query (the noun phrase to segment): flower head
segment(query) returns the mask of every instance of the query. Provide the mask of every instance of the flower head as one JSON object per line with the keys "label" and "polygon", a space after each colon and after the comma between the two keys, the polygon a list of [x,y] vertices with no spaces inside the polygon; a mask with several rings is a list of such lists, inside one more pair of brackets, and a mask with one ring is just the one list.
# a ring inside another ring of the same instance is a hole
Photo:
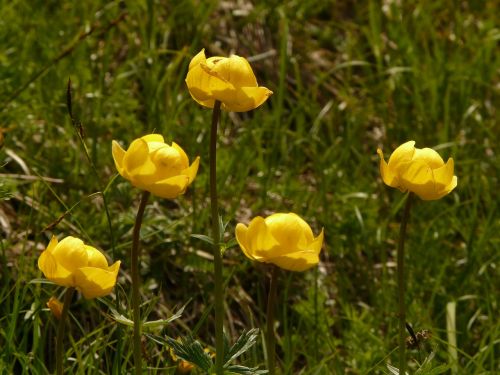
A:
{"label": "flower head", "polygon": [[434,200],[439,199],[453,190],[457,185],[457,178],[454,174],[454,163],[452,158],[449,158],[446,164],[437,152],[429,148],[418,149],[414,147],[415,141],[408,141],[397,148],[390,157],[388,163],[384,159],[381,149],[376,150],[380,157],[380,172],[384,183],[392,187],[397,188],[403,192],[409,191],[414,193],[424,200]]}
{"label": "flower head", "polygon": [[315,238],[310,227],[304,220],[294,213],[277,213],[269,216],[265,219],[259,216],[252,219],[248,227],[242,223],[238,223],[236,227],[236,238],[243,252],[249,258],[261,262],[272,263],[284,269],[294,271],[303,271],[319,263],[319,254],[322,247],[324,233],[323,231]]}
{"label": "flower head", "polygon": [[189,70],[186,79],[186,83],[190,93],[194,100],[203,106],[213,108],[216,100],[222,102],[222,109],[229,111],[240,112],[248,111],[256,108],[266,101],[269,96],[272,95],[272,91],[264,87],[258,86],[256,78],[250,65],[245,58],[235,55],[228,57],[224,57],[214,56],[207,59],[203,48],[191,61],[189,65]]}
{"label": "flower head", "polygon": [[110,293],[116,283],[116,280],[120,265],[120,261],[116,261],[112,266],[108,266],[108,263],[104,255],[98,250],[91,246],[87,245],[81,240],[77,238],[69,236],[58,242],[57,238],[53,236],[47,248],[43,251],[38,260],[38,267],[48,279],[59,285],[69,287],[75,287],[88,299],[104,296]]}
{"label": "flower head", "polygon": [[190,166],[186,152],[174,142],[171,146],[164,143],[163,137],[158,134],[150,134],[134,140],[131,144],[127,151],[123,150],[116,141],[112,141],[112,152],[116,168],[120,174],[138,188],[148,191],[157,196],[164,198],[173,199],[184,193],[186,189],[192,182],[196,176],[199,164],[199,158],[198,156]]}

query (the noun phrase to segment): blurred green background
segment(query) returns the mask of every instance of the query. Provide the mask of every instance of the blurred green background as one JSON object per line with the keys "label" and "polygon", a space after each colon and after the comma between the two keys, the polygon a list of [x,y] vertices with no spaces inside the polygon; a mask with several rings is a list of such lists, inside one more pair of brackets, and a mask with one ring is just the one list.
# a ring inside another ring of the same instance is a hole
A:
{"label": "blurred green background", "polygon": [[[404,195],[384,185],[379,177],[377,147],[387,156],[401,143],[415,139],[417,147],[433,147],[445,158],[454,158],[459,187],[440,201],[418,201],[413,207],[407,244],[407,319],[416,330],[429,329],[434,337],[419,351],[409,351],[412,372],[430,355],[428,366],[420,373],[500,374],[500,329],[499,312],[500,258],[499,178],[500,4],[497,0],[440,1],[336,1],[314,0],[288,1],[1,1],[0,6],[0,231],[0,372],[42,374],[53,369],[55,320],[44,305],[50,296],[60,294],[63,289],[31,281],[42,277],[35,262],[53,234],[77,236],[123,261],[117,291],[123,315],[128,316],[130,283],[128,252],[140,192],[117,174],[111,156],[111,140],[118,140],[124,146],[146,133],[157,132],[181,145],[190,157],[202,156],[197,179],[183,198],[173,201],[152,198],[143,225],[142,291],[149,320],[166,318],[189,300],[181,319],[153,332],[174,337],[192,334],[209,347],[213,345],[212,265],[209,245],[190,235],[210,233],[208,186],[208,142],[211,111],[196,105],[183,84],[190,59],[204,47],[208,56],[236,54],[249,58],[259,83],[275,93],[262,107],[249,113],[223,113],[217,158],[219,198],[228,242],[233,236],[235,223],[275,212],[296,212],[312,225],[315,234],[325,227],[325,245],[318,268],[304,273],[281,273],[277,322],[279,360],[284,374],[389,374],[386,364],[397,361],[397,305],[395,275],[395,249]],[[72,306],[72,344],[68,346],[70,373],[124,374],[132,367],[128,342],[119,350],[120,334],[108,308],[116,305],[113,297],[97,301],[75,300]],[[226,289],[226,332],[232,341],[245,329],[264,325],[268,269],[245,258],[237,246],[224,253]],[[145,339],[146,362],[153,373],[175,373],[175,366],[165,347]],[[262,341],[240,360],[245,366],[264,366]],[[72,108],[82,128],[74,129],[67,110],[67,79],[72,78]],[[100,192],[104,190],[113,228],[110,232]],[[456,303],[456,315],[447,314],[448,303]],[[79,139],[77,131],[82,131],[88,155]],[[453,317],[456,329],[446,330]],[[455,335],[458,347],[449,344]]]}

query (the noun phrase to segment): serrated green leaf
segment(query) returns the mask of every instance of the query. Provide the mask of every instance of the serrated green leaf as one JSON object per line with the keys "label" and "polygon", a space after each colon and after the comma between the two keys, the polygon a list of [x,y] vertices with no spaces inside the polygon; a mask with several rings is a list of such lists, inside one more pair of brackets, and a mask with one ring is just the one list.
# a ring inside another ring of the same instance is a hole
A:
{"label": "serrated green leaf", "polygon": [[203,348],[199,342],[188,336],[188,337],[183,338],[179,341],[169,337],[166,338],[167,343],[173,350],[175,355],[180,358],[198,367],[205,372],[209,372],[213,365],[213,361],[209,354],[205,352]]}
{"label": "serrated green leaf", "polygon": [[244,331],[234,344],[229,350],[225,352],[224,361],[225,366],[229,365],[232,361],[245,352],[254,345],[257,339],[259,333],[259,329],[251,329],[247,331]]}

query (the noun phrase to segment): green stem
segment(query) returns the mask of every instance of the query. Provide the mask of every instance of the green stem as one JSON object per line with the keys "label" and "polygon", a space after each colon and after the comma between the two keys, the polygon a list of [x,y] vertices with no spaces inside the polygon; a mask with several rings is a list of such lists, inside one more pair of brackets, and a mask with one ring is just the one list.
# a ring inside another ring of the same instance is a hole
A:
{"label": "green stem", "polygon": [[400,228],[399,239],[397,253],[398,288],[399,318],[399,374],[404,375],[406,374],[405,338],[406,335],[405,330],[406,317],[405,304],[405,286],[404,263],[404,248],[407,224],[409,220],[412,197],[412,193],[409,193],[407,197],[403,215]]}
{"label": "green stem", "polygon": [[210,142],[210,191],[211,213],[214,263],[215,304],[215,334],[216,346],[215,369],[217,375],[223,375],[224,346],[223,335],[223,320],[224,308],[222,262],[222,258],[220,248],[220,235],[216,178],[216,157],[217,135],[217,127],[219,122],[221,102],[216,100],[213,109]]}
{"label": "green stem", "polygon": [[133,230],[133,240],[131,254],[131,267],[132,289],[132,302],[134,326],[133,339],[133,348],[135,372],[136,375],[142,374],[141,334],[142,323],[140,313],[140,284],[139,269],[140,249],[139,245],[140,235],[140,230],[145,209],[150,193],[145,190],[142,194]]}
{"label": "green stem", "polygon": [[275,344],[274,319],[274,314],[276,302],[277,294],[277,288],[278,270],[279,272],[278,266],[272,265],[272,269],[271,273],[269,293],[268,292],[267,313],[267,319],[266,342],[267,355],[268,369],[268,375],[275,375],[276,363]]}
{"label": "green stem", "polygon": [[56,340],[56,375],[63,375],[63,342],[65,330],[66,322],[66,318],[68,314],[69,308],[75,289],[76,288],[70,287],[66,290],[65,294],[61,316],[59,320],[58,329]]}

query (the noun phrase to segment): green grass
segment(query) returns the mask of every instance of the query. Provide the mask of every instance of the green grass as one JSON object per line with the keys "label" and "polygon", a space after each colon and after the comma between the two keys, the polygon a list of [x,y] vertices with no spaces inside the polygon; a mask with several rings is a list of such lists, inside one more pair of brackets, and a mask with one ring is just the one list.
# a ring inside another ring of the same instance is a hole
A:
{"label": "green grass", "polygon": [[[451,374],[500,374],[500,337],[498,286],[500,282],[500,218],[498,214],[500,69],[498,3],[494,0],[460,2],[448,1],[306,1],[241,3],[184,1],[95,2],[0,1],[0,125],[4,139],[0,155],[0,213],[2,237],[0,252],[0,373],[44,374],[53,370],[56,321],[44,305],[51,295],[59,295],[63,289],[36,281],[42,277],[35,262],[53,234],[77,236],[123,261],[117,289],[121,313],[129,317],[129,251],[139,192],[116,173],[111,154],[111,139],[126,144],[152,130],[180,144],[191,157],[202,156],[198,177],[185,196],[172,202],[155,198],[147,208],[143,228],[143,299],[149,320],[165,319],[190,300],[180,319],[149,331],[160,336],[184,336],[191,333],[206,346],[214,346],[212,301],[213,289],[209,245],[189,235],[209,234],[208,153],[210,111],[201,108],[190,97],[184,83],[189,59],[203,47],[209,55],[235,53],[250,58],[259,83],[275,92],[265,105],[250,113],[223,113],[218,154],[219,201],[229,240],[237,223],[274,212],[294,211],[306,219],[317,234],[324,226],[326,242],[319,269],[298,274],[282,273],[278,312],[278,358],[284,374],[389,374],[387,363],[397,364],[397,304],[395,251],[403,194],[382,184],[378,170],[377,146],[387,155],[399,144],[413,138],[419,147],[434,147],[445,158],[454,157],[458,186],[451,194],[436,202],[417,201],[412,210],[407,247],[407,320],[417,329],[432,330],[431,348],[410,352],[413,372],[430,350],[435,352],[430,368],[449,364]],[[74,300],[71,309],[71,341],[66,342],[68,373],[123,374],[132,369],[131,328],[115,323],[110,308],[115,306],[114,295],[97,301]],[[245,329],[264,326],[268,268],[248,261],[236,246],[225,253],[226,301],[226,331],[233,342]],[[175,366],[165,346],[149,340],[144,343],[145,362],[158,373],[175,373]],[[456,301],[457,363],[449,359],[446,306]],[[82,123],[90,164],[66,110],[66,84],[72,77],[74,117]],[[264,368],[264,343],[260,340],[239,363]],[[113,228],[110,232],[100,193],[104,189]]]}

